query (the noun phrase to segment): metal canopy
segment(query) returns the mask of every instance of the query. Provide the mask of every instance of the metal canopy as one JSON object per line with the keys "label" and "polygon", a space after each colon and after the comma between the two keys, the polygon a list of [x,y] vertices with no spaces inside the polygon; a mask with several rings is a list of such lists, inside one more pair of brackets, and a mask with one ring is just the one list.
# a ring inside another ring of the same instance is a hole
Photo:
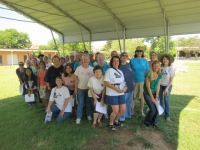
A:
{"label": "metal canopy", "polygon": [[[66,42],[78,42],[82,41],[82,38],[86,41],[111,40],[121,38],[134,38],[166,35],[166,31],[169,27],[168,35],[172,35],[185,34],[200,33],[200,0],[1,0],[0,3],[14,10],[36,22],[56,32],[60,35],[60,40]],[[117,28],[115,27],[117,22]],[[83,37],[81,35],[82,32]]]}

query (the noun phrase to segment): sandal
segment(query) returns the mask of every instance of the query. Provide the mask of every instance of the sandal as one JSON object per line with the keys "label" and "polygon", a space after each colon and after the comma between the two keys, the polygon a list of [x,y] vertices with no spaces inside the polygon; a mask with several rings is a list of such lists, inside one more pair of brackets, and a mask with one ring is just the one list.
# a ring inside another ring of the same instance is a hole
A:
{"label": "sandal", "polygon": [[113,131],[115,131],[117,129],[113,126],[115,125],[108,125],[108,128]]}
{"label": "sandal", "polygon": [[96,124],[93,123],[91,126],[93,128],[95,128]]}
{"label": "sandal", "polygon": [[102,123],[100,122],[98,122],[98,126],[101,127],[102,127]]}
{"label": "sandal", "polygon": [[117,126],[124,126],[119,120],[118,122],[114,122],[114,125]]}

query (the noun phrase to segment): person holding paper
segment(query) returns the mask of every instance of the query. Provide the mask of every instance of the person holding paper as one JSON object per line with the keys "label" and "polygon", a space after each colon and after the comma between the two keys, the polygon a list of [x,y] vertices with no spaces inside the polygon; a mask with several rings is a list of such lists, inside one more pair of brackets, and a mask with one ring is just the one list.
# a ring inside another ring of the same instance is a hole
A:
{"label": "person holding paper", "polygon": [[124,87],[120,88],[120,84],[123,84],[125,80],[124,77],[123,73],[122,71],[118,69],[121,64],[121,60],[120,60],[119,56],[113,56],[110,61],[110,64],[111,68],[110,68],[106,71],[105,76],[104,83],[106,87],[106,95],[105,102],[107,105],[111,105],[112,109],[112,113],[110,115],[110,120],[109,125],[108,127],[112,130],[116,130],[115,126],[123,126],[119,120],[119,119],[124,113],[126,109],[126,104],[124,92],[126,92],[127,88],[126,84]]}
{"label": "person holding paper", "polygon": [[159,99],[160,97],[160,103],[163,108],[164,108],[164,112],[165,118],[167,121],[170,121],[170,94],[172,89],[172,85],[175,74],[175,70],[174,69],[171,65],[174,61],[174,57],[168,54],[164,54],[159,56],[159,60],[162,64],[161,63],[162,76],[160,88]]}
{"label": "person holding paper", "polygon": [[98,66],[95,66],[93,70],[94,74],[94,76],[93,76],[89,79],[88,84],[89,89],[88,94],[89,99],[92,101],[93,105],[93,122],[91,126],[93,128],[95,128],[97,122],[98,122],[98,126],[101,127],[102,127],[101,119],[102,117],[102,113],[97,112],[95,108],[98,101],[99,103],[100,101],[102,108],[104,105],[105,89],[104,81],[104,77],[102,75],[102,67],[97,65]]}
{"label": "person holding paper", "polygon": [[120,56],[121,62],[121,66],[119,68],[123,73],[125,80],[125,82],[128,88],[124,95],[125,95],[126,106],[126,110],[124,114],[120,117],[120,122],[124,122],[126,118],[131,118],[132,103],[133,99],[133,92],[134,88],[133,84],[134,76],[133,72],[129,63],[127,63],[128,58],[128,54],[126,52],[122,52]]}
{"label": "person holding paper", "polygon": [[63,84],[67,87],[69,91],[71,96],[72,96],[74,100],[74,105],[73,103],[74,108],[73,112],[76,113],[76,109],[77,105],[76,100],[76,96],[74,92],[75,88],[75,80],[76,76],[74,75],[74,71],[72,65],[70,64],[66,64],[63,71],[62,78]]}
{"label": "person holding paper", "polygon": [[[72,115],[72,106],[70,102],[69,103],[70,96],[68,88],[62,85],[63,81],[62,81],[61,77],[56,77],[56,81],[55,81],[57,86],[52,89],[49,101],[47,110],[45,111],[48,113],[52,112],[52,116],[57,119],[55,120],[60,123],[61,122],[62,122],[68,118]],[[54,100],[56,104],[52,105],[54,102]]]}
{"label": "person holding paper", "polygon": [[156,102],[157,104],[159,94],[160,86],[160,81],[162,77],[160,63],[159,61],[155,60],[152,64],[150,71],[148,71],[145,75],[145,80],[144,89],[144,93],[143,91],[144,98],[149,108],[149,111],[146,116],[144,122],[145,125],[148,126],[152,125],[153,127],[157,128],[157,124],[158,118],[159,115],[156,106]]}
{"label": "person holding paper", "polygon": [[[31,94],[34,94],[35,95],[37,87],[37,78],[33,73],[32,69],[30,68],[26,68],[26,73],[24,77],[25,85],[26,90],[27,89],[26,91],[28,92],[26,92],[30,98]],[[34,108],[36,103],[35,101],[33,102],[29,102],[29,108]]]}
{"label": "person holding paper", "polygon": [[44,61],[40,61],[39,64],[40,69],[38,70],[37,75],[38,78],[37,83],[38,81],[37,86],[38,84],[37,89],[39,91],[39,95],[42,101],[45,106],[46,109],[48,105],[49,92],[47,88],[46,81],[45,83],[44,78],[45,76],[47,71],[46,66]]}

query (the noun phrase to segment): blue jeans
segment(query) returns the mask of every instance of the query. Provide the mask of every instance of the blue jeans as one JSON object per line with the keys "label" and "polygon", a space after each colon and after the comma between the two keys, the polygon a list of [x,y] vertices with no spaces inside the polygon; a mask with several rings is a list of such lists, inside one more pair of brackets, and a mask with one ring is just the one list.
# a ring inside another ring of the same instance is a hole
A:
{"label": "blue jeans", "polygon": [[159,94],[160,104],[164,109],[164,113],[166,118],[170,118],[170,101],[169,97],[170,99],[170,94],[172,89],[172,85],[170,85],[169,89],[168,87],[169,94],[167,95],[164,94],[164,90],[165,90],[167,86],[164,86],[160,85],[160,90]]}
{"label": "blue jeans", "polygon": [[131,118],[131,112],[133,97],[133,92],[134,91],[123,94],[125,95],[126,106],[126,110],[124,114],[120,117],[120,121],[125,121],[125,118]]}
{"label": "blue jeans", "polygon": [[[144,94],[143,92],[144,98],[149,108],[149,111],[146,116],[145,119],[144,123],[147,125],[157,125],[159,115],[155,104],[153,103],[148,93],[144,92]],[[156,93],[154,93],[153,95],[155,98],[156,94]]]}
{"label": "blue jeans", "polygon": [[79,89],[78,87],[77,95],[77,99],[78,103],[77,108],[77,118],[80,119],[82,118],[83,112],[83,107],[86,106],[86,112],[87,116],[92,116],[92,107],[93,109],[92,105],[93,105],[91,100],[89,99],[88,94],[88,89]]}
{"label": "blue jeans", "polygon": [[73,114],[70,112],[64,112],[64,116],[63,117],[59,116],[59,115],[61,111],[55,104],[51,106],[52,117],[56,118],[56,121],[60,123],[61,122],[62,122],[71,116]]}

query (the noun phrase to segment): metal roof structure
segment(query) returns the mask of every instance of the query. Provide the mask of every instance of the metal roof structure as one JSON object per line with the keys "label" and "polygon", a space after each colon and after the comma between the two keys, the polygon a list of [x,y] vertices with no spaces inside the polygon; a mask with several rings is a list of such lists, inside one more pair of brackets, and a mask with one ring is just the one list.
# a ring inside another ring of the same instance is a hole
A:
{"label": "metal roof structure", "polygon": [[0,3],[42,25],[56,32],[60,35],[60,40],[65,43],[70,42],[91,41],[108,40],[128,38],[134,38],[167,35],[165,34],[172,35],[185,34],[200,33],[200,0],[0,0]]}

